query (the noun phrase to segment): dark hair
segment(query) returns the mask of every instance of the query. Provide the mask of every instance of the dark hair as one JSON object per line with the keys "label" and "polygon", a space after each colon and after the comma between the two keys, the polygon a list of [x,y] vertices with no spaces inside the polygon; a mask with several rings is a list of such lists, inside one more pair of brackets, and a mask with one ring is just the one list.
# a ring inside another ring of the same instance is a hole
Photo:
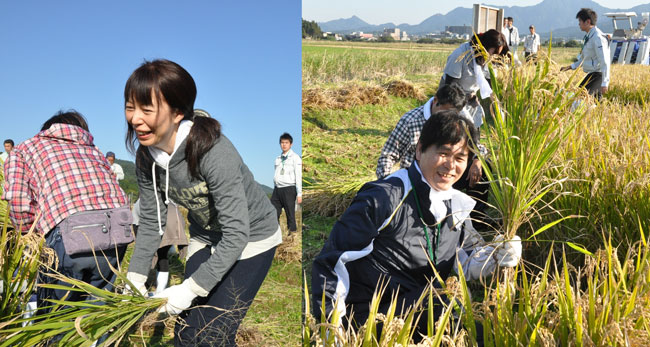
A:
{"label": "dark hair", "polygon": [[508,47],[506,43],[506,39],[504,35],[495,29],[491,29],[483,33],[473,36],[470,42],[474,50],[475,57],[476,61],[479,65],[483,65],[485,61],[483,56],[479,50],[479,41],[481,43],[487,52],[490,48],[494,48],[498,51],[498,47],[503,47],[499,55],[503,56],[507,55],[509,51]]}
{"label": "dark hair", "polygon": [[576,15],[576,19],[580,19],[584,22],[586,22],[589,18],[591,25],[596,25],[597,21],[597,16],[596,12],[589,8],[582,8]]}
{"label": "dark hair", "polygon": [[458,83],[454,82],[442,85],[437,91],[435,95],[435,99],[438,104],[442,105],[446,104],[450,104],[456,109],[460,111],[465,106],[467,102],[467,98],[465,93]]}
{"label": "dark hair", "polygon": [[8,144],[7,143],[11,144],[12,148],[14,145],[14,141],[11,139],[6,139],[4,142],[4,144]]}
{"label": "dark hair", "polygon": [[514,21],[513,17],[509,17],[511,16],[505,18],[508,20],[511,21],[515,22]]}
{"label": "dark hair", "polygon": [[87,123],[83,115],[74,110],[69,110],[65,112],[61,111],[58,112],[44,123],[40,131],[48,130],[53,124],[67,124],[81,127],[81,128],[88,132],[89,130]]}
{"label": "dark hair", "polygon": [[289,133],[285,132],[280,137],[279,141],[281,142],[283,140],[289,140],[290,144],[294,143],[293,142],[293,139],[291,135]]}
{"label": "dark hair", "polygon": [[[133,102],[145,106],[151,105],[154,96],[159,106],[163,100],[168,104],[172,111],[184,115],[183,120],[192,120],[194,124],[188,136],[185,152],[190,176],[199,179],[199,164],[202,157],[214,144],[221,135],[221,127],[218,121],[209,117],[194,117],[194,104],[197,92],[195,83],[192,77],[186,70],[176,63],[165,59],[160,59],[151,61],[146,61],[132,73],[126,83],[124,93],[125,107],[127,102]],[[136,153],[135,146],[137,137],[131,124],[127,122],[126,146],[131,153]],[[140,164],[149,166],[152,159],[147,153],[139,153],[145,149],[138,147],[138,153],[135,159],[143,159]]]}
{"label": "dark hair", "polygon": [[463,141],[471,148],[475,146],[478,142],[478,132],[474,125],[461,115],[458,110],[451,109],[436,112],[426,121],[422,129],[419,141],[422,153],[433,145],[440,147],[447,144],[456,144]]}

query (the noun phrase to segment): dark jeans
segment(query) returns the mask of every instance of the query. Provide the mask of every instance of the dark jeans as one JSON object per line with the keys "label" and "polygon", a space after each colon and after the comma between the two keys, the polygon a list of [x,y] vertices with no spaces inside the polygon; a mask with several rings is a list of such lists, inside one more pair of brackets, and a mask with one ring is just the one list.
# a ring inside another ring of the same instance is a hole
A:
{"label": "dark jeans", "polygon": [[596,97],[600,100],[602,96],[601,86],[602,84],[602,72],[592,72],[587,74],[581,82],[579,87],[585,87],[590,94]]}
{"label": "dark jeans", "polygon": [[528,52],[524,52],[524,56],[526,61],[535,60],[536,58],[536,53]]}
{"label": "dark jeans", "polygon": [[[217,285],[210,292],[207,297],[200,297],[195,300],[191,308],[181,313],[179,322],[175,326],[174,346],[236,346],[235,341],[237,330],[269,270],[275,253],[276,247],[248,259],[238,260],[234,264]],[[205,247],[191,256],[186,263],[185,278],[189,278],[211,255],[210,247]]]}
{"label": "dark jeans", "polygon": [[274,189],[271,197],[271,201],[277,212],[277,217],[279,221],[283,207],[286,214],[287,224],[289,231],[296,231],[297,229],[295,218],[295,203],[297,195],[296,186],[291,186],[289,187],[284,187],[280,188],[276,187]]}

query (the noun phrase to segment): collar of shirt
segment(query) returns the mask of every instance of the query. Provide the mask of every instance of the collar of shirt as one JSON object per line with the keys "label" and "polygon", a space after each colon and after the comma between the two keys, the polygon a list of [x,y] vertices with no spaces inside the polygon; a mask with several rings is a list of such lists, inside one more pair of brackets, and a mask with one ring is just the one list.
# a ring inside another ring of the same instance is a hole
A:
{"label": "collar of shirt", "polygon": [[287,159],[294,155],[296,153],[291,149],[289,149],[286,154],[281,153],[277,158],[281,160],[283,156]]}
{"label": "collar of shirt", "polygon": [[60,123],[56,123],[51,125],[48,129],[42,131],[37,134],[37,137],[62,139],[74,142],[78,144],[83,145],[93,146],[93,136],[88,132],[82,128],[74,125]]}
{"label": "collar of shirt", "polygon": [[476,203],[474,200],[465,194],[453,188],[446,191],[439,191],[433,188],[425,178],[422,173],[416,160],[412,165],[414,165],[420,175],[421,179],[429,188],[429,195],[428,197],[431,203],[430,207],[430,211],[436,219],[437,221],[441,221],[447,216],[447,208],[444,203],[444,200],[451,200],[451,207],[454,221],[454,225],[458,225],[470,216],[469,215]]}
{"label": "collar of shirt", "polygon": [[434,106],[435,100],[435,96],[433,97],[431,97],[424,106],[423,113],[424,119],[427,120],[430,118],[431,114],[431,108],[433,104]]}
{"label": "collar of shirt", "polygon": [[596,31],[596,26],[593,26],[590,30],[585,36],[583,39],[583,45],[586,45],[589,40],[595,35]]}

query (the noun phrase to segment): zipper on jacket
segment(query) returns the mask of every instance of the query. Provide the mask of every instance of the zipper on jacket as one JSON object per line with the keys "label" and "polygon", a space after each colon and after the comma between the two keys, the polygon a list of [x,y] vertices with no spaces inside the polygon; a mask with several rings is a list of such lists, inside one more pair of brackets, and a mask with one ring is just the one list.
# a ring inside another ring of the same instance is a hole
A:
{"label": "zipper on jacket", "polygon": [[95,223],[97,224],[92,224],[76,226],[73,226],[72,229],[73,230],[85,228],[96,227],[101,226],[102,228],[102,232],[107,234],[108,230],[105,224],[103,223]]}

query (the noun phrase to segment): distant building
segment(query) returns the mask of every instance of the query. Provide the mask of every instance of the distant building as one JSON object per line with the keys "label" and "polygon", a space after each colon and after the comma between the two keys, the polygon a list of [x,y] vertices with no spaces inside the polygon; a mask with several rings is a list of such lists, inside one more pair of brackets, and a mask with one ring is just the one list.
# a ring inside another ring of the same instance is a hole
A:
{"label": "distant building", "polygon": [[382,36],[386,36],[385,37],[389,36],[398,41],[401,39],[400,30],[399,28],[391,28],[387,29],[384,29]]}
{"label": "distant building", "polygon": [[341,41],[344,39],[339,34],[330,32],[323,32],[323,38],[332,37],[332,36],[334,37],[336,41]]}
{"label": "distant building", "polygon": [[368,40],[372,40],[374,39],[374,35],[371,33],[364,33],[361,31],[357,32],[354,32],[349,35],[349,37],[355,39]]}
{"label": "distant building", "polygon": [[401,33],[401,37],[400,40],[403,41],[409,41],[410,39],[407,34],[406,31],[402,31]]}
{"label": "distant building", "polygon": [[461,36],[466,35],[470,36],[473,35],[473,30],[471,26],[464,25],[462,26],[446,26],[444,31]]}

